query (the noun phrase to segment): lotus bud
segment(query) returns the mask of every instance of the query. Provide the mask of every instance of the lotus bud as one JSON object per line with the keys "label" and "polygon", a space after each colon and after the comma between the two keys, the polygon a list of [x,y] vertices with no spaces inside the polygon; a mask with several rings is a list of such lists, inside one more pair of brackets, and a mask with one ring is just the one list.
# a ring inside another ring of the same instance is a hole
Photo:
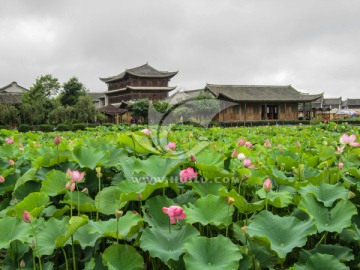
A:
{"label": "lotus bud", "polygon": [[142,200],[142,196],[140,192],[139,194],[138,192],[137,197],[139,200]]}
{"label": "lotus bud", "polygon": [[22,259],[19,264],[20,268],[24,268],[26,265],[24,260]]}
{"label": "lotus bud", "polygon": [[72,172],[69,167],[66,173],[66,178],[70,180],[71,178],[72,180]]}
{"label": "lotus bud", "polygon": [[0,183],[4,183],[5,182],[5,178],[4,177],[0,175]]}
{"label": "lotus bud", "polygon": [[189,137],[192,138],[193,136],[193,132],[191,130],[189,133]]}
{"label": "lotus bud", "polygon": [[244,160],[246,157],[244,153],[239,153],[237,157],[239,160]]}
{"label": "lotus bud", "polygon": [[18,202],[15,196],[13,200],[14,205],[16,205]]}
{"label": "lotus bud", "polygon": [[117,220],[123,215],[123,211],[119,210],[118,209],[115,213],[115,215],[117,219]]}
{"label": "lotus bud", "polygon": [[57,145],[59,145],[61,141],[60,137],[57,135],[54,140],[54,144]]}
{"label": "lotus bud", "polygon": [[266,192],[270,192],[272,188],[272,183],[270,179],[271,178],[267,178],[264,182],[263,184],[263,188]]}
{"label": "lotus bud", "polygon": [[14,166],[15,164],[14,160],[10,159],[8,162],[10,166]]}
{"label": "lotus bud", "polygon": [[29,211],[23,210],[23,215],[22,217],[24,222],[29,223],[33,220],[33,219],[32,215],[28,212]]}
{"label": "lotus bud", "polygon": [[339,162],[338,167],[338,169],[342,170],[341,169],[343,168],[344,164],[343,162]]}
{"label": "lotus bud", "polygon": [[238,155],[238,150],[236,149],[232,152],[231,157],[236,158]]}
{"label": "lotus bud", "polygon": [[227,201],[229,205],[233,203],[234,202],[234,198],[230,197],[229,198],[228,196]]}
{"label": "lotus bud", "polygon": [[81,192],[86,194],[90,193],[88,191],[88,187],[87,189],[86,187],[82,189]]}
{"label": "lotus bud", "polygon": [[192,162],[196,162],[196,158],[195,155],[192,154],[190,157],[190,159]]}
{"label": "lotus bud", "polygon": [[247,233],[247,226],[243,226],[242,228],[241,226],[241,230],[245,233]]}

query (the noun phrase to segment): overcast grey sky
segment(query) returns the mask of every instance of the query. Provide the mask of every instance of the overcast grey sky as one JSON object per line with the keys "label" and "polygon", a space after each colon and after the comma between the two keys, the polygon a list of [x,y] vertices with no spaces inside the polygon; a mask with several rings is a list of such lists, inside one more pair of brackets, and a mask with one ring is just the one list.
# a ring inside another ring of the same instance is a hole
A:
{"label": "overcast grey sky", "polygon": [[231,84],[292,84],[296,89],[313,94],[324,92],[326,97],[360,98],[360,1],[356,0],[178,0],[133,0],[129,1],[115,0],[94,1],[86,0],[0,0],[0,88],[14,81],[25,87],[30,87],[38,76],[50,73],[64,83],[72,76],[77,76],[90,91],[106,91],[106,85],[97,78],[119,74],[125,69],[148,63],[159,70],[180,71],[169,83],[185,89],[203,88],[206,83]]}

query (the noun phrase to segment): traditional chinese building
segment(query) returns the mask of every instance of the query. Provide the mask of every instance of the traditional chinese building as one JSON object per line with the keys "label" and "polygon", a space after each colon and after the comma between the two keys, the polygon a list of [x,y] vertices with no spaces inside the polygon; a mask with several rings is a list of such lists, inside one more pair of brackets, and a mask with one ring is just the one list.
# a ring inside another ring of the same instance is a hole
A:
{"label": "traditional chinese building", "polygon": [[117,75],[105,78],[100,78],[100,80],[106,83],[108,87],[108,91],[105,92],[105,105],[111,104],[115,104],[117,105],[124,102],[140,99],[159,100],[165,99],[168,97],[168,93],[176,88],[176,86],[172,87],[169,84],[170,79],[175,76],[178,72],[160,71],[147,64],[126,70]]}
{"label": "traditional chinese building", "polygon": [[302,108],[303,118],[310,118],[312,108],[311,103],[319,98],[324,94],[311,95],[302,93],[293,88],[291,85],[280,86],[260,85],[223,85],[207,84],[204,90],[210,93],[216,98],[234,103],[235,104],[227,108],[220,108],[219,119],[220,122],[252,121],[271,120],[295,120],[299,118],[299,104]]}
{"label": "traditional chinese building", "polygon": [[29,90],[19,85],[15,82],[13,82],[1,88],[0,89],[0,104],[10,104],[12,105],[19,104],[21,103],[22,95]]}

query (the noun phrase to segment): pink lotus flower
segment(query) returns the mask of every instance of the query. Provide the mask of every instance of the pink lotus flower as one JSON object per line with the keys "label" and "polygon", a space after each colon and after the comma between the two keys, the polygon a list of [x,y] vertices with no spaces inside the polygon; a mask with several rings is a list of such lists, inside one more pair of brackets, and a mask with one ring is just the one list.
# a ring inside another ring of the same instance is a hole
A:
{"label": "pink lotus flower", "polygon": [[250,142],[245,142],[245,146],[248,148],[251,148],[252,147],[252,143]]}
{"label": "pink lotus flower", "polygon": [[246,141],[244,140],[246,139],[243,138],[239,139],[238,144],[238,146],[244,146]]}
{"label": "pink lotus flower", "polygon": [[66,178],[70,180],[71,180],[71,182],[75,183],[81,181],[84,177],[84,172],[80,172],[76,170],[72,171],[69,168],[66,173]]}
{"label": "pink lotus flower", "polygon": [[340,138],[340,143],[343,145],[349,145],[354,147],[358,147],[360,146],[360,142],[355,142],[356,138],[356,135],[353,134],[349,136],[347,134],[343,134]]}
{"label": "pink lotus flower", "polygon": [[54,140],[54,144],[57,145],[59,145],[61,142],[61,140],[59,136],[57,135]]}
{"label": "pink lotus flower", "polygon": [[343,153],[345,146],[340,146],[342,147],[336,147],[336,153],[340,154]]}
{"label": "pink lotus flower", "polygon": [[68,181],[66,185],[65,184],[65,188],[70,190],[72,193],[75,189],[76,185],[74,182]]}
{"label": "pink lotus flower", "polygon": [[255,165],[251,163],[251,162],[250,158],[245,158],[243,162],[244,167],[251,168],[255,168]]}
{"label": "pink lotus flower", "polygon": [[341,169],[343,168],[344,164],[345,163],[339,162],[338,167],[338,169],[342,170]]}
{"label": "pink lotus flower", "polygon": [[244,160],[246,157],[244,153],[239,153],[237,157],[239,160]]}
{"label": "pink lotus flower", "polygon": [[0,183],[4,183],[5,182],[5,178],[4,177],[0,175]]}
{"label": "pink lotus flower", "polygon": [[184,212],[183,208],[179,206],[170,206],[169,208],[165,207],[162,208],[163,213],[164,213],[168,215],[170,219],[170,223],[172,224],[176,224],[178,220],[180,220],[186,218],[186,214]]}
{"label": "pink lotus flower", "polygon": [[265,140],[264,146],[267,147],[271,147],[271,144],[268,138]]}
{"label": "pink lotus flower", "polygon": [[79,171],[75,170],[76,171],[72,171],[72,177],[71,181],[73,182],[77,182],[81,181],[84,177],[84,172],[82,172],[80,173]]}
{"label": "pink lotus flower", "polygon": [[270,179],[271,178],[267,178],[264,182],[263,185],[263,189],[267,192],[271,191],[272,187],[272,183]]}
{"label": "pink lotus flower", "polygon": [[7,144],[13,144],[14,143],[14,139],[10,138],[6,138],[5,141]]}
{"label": "pink lotus flower", "polygon": [[152,133],[150,129],[146,128],[141,130],[145,135],[150,136]]}
{"label": "pink lotus flower", "polygon": [[167,146],[165,148],[170,151],[173,151],[176,147],[176,143],[172,142],[169,142]]}
{"label": "pink lotus flower", "polygon": [[197,171],[196,173],[192,167],[190,167],[184,170],[180,171],[180,181],[183,183],[187,181],[187,180],[191,180],[196,178],[198,174]]}
{"label": "pink lotus flower", "polygon": [[33,220],[33,219],[32,215],[28,212],[29,211],[23,210],[23,213],[22,218],[24,222],[29,223]]}
{"label": "pink lotus flower", "polygon": [[236,158],[238,155],[238,150],[236,149],[232,152],[231,157]]}

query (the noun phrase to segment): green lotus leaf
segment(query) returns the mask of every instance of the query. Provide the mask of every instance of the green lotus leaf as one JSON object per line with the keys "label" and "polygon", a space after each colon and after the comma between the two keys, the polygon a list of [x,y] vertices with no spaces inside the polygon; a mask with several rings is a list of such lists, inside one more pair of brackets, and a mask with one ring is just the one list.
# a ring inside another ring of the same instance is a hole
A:
{"label": "green lotus leaf", "polygon": [[284,172],[276,169],[274,168],[273,167],[271,171],[272,173],[273,179],[275,179],[278,183],[282,185],[293,186],[295,185],[295,179],[294,177],[290,177],[286,176]]}
{"label": "green lotus leaf", "polygon": [[55,244],[56,239],[62,235],[66,232],[66,226],[69,222],[70,217],[66,217],[61,220],[58,220],[54,218],[50,218],[49,220],[42,223],[39,229],[37,227],[37,245],[34,252],[35,252],[36,256],[40,257],[46,255],[51,255],[57,247]]}
{"label": "green lotus leaf", "polygon": [[0,231],[0,249],[8,249],[10,245],[10,243],[16,240],[18,240],[23,243],[27,241],[30,234],[31,236],[32,232],[32,228],[30,224],[25,222],[21,219],[15,218],[17,217],[11,217],[7,216],[5,217],[0,219],[0,228],[2,228]]}
{"label": "green lotus leaf", "polygon": [[157,154],[160,152],[159,151],[153,147],[148,137],[143,134],[139,135],[139,134],[132,133],[131,135],[123,134],[118,137],[117,142],[125,146],[129,147],[132,151],[137,153],[140,154],[151,154],[149,153]]}
{"label": "green lotus leaf", "polygon": [[311,217],[315,220],[315,224],[317,228],[318,232],[328,231],[329,232],[338,232],[340,233],[343,229],[351,226],[351,220],[353,215],[357,214],[357,209],[354,204],[349,201],[345,200],[339,200],[335,207],[329,210],[328,208],[324,207],[323,203],[316,200],[314,196],[310,194],[307,194],[301,198],[301,199],[298,207],[308,214]]}
{"label": "green lotus leaf", "polygon": [[23,210],[29,211],[31,215],[35,218],[40,214],[42,210],[46,207],[49,202],[49,198],[45,193],[37,192],[33,192],[28,195],[25,199],[14,206],[14,211],[16,216],[20,218],[22,218],[23,212]]}
{"label": "green lotus leaf", "polygon": [[145,200],[150,196],[151,196],[154,191],[158,189],[166,188],[168,187],[168,183],[167,181],[163,182],[149,183],[143,182],[137,182],[130,180],[125,180],[120,183],[117,188],[121,191],[120,200],[121,202],[134,201],[140,201],[139,197],[139,193],[141,196],[141,200]]}
{"label": "green lotus leaf", "polygon": [[104,214],[109,215],[115,214],[116,211],[120,209],[124,206],[124,203],[120,203],[120,195],[121,193],[118,187],[112,186],[103,188],[97,195],[96,195],[94,203],[96,207],[99,211],[100,212]]}
{"label": "green lotus leaf", "polygon": [[67,225],[66,223],[66,230],[63,234],[56,238],[55,243],[55,245],[57,248],[62,247],[66,244],[68,240],[80,227],[85,225],[88,221],[88,216],[82,215],[84,216],[75,216],[71,217],[68,223]]}
{"label": "green lotus leaf", "polygon": [[104,221],[101,220],[97,221],[89,221],[87,226],[87,230],[89,234],[99,234],[105,237],[111,237],[115,239],[118,237],[116,232],[118,227],[118,235],[119,239],[122,239],[131,237],[138,233],[143,226],[143,220],[140,215],[129,211],[124,216],[120,217],[118,225],[116,219],[111,219]]}
{"label": "green lotus leaf", "polygon": [[225,188],[218,191],[223,196],[230,197],[234,199],[233,205],[237,208],[239,212],[244,214],[248,214],[260,211],[264,208],[265,204],[266,203],[262,200],[257,202],[252,203],[248,203],[244,197],[240,195],[239,196],[235,190],[231,190],[230,192],[226,192]]}
{"label": "green lotus leaf", "polygon": [[284,170],[287,171],[291,171],[293,167],[298,167],[298,162],[289,156],[277,155],[276,158],[277,164],[281,164],[279,165],[284,166]]}
{"label": "green lotus leaf", "polygon": [[191,270],[207,269],[208,270],[237,270],[239,266],[239,263],[242,257],[239,247],[232,243],[230,239],[220,235],[214,238],[200,237],[194,237],[189,239],[183,246],[185,251],[184,260],[186,269]]}
{"label": "green lotus leaf", "polygon": [[323,147],[323,148],[319,155],[320,162],[328,160],[333,158],[334,156],[335,158],[335,148],[333,147]]}
{"label": "green lotus leaf", "polygon": [[208,195],[209,194],[215,195],[219,195],[219,189],[223,187],[224,186],[220,183],[214,183],[210,181],[209,181],[201,183],[197,182],[196,183],[190,182],[189,185],[192,186],[192,190],[202,197],[204,197]]}
{"label": "green lotus leaf", "polygon": [[258,238],[266,242],[270,249],[276,252],[280,259],[285,259],[286,255],[296,247],[301,247],[305,245],[307,240],[307,236],[315,233],[316,231],[313,220],[301,221],[293,217],[288,216],[282,217],[275,215],[268,211],[265,210],[255,216],[253,220],[247,228],[247,233],[252,237]]}
{"label": "green lotus leaf", "polygon": [[109,152],[98,149],[99,148],[92,147],[88,145],[78,145],[72,152],[71,161],[73,161],[77,163],[82,168],[88,168],[92,170],[94,169],[98,166],[102,166],[108,158],[109,154]]}
{"label": "green lotus leaf", "polygon": [[104,253],[102,254],[102,258],[104,265],[108,267],[109,270],[116,270],[120,269],[133,270],[144,270],[144,261],[142,256],[138,253],[134,247],[127,245],[120,245],[114,244],[105,249]]}
{"label": "green lotus leaf", "polygon": [[214,225],[218,227],[223,226],[229,226],[232,222],[232,217],[234,210],[233,206],[228,204],[227,200],[223,197],[210,194],[205,197],[202,197],[196,201],[194,205],[190,204],[190,207],[184,207],[184,212],[187,214],[186,221],[192,224],[198,222],[204,226],[209,224]]}
{"label": "green lotus leaf", "polygon": [[335,256],[326,254],[320,254],[318,253],[311,256],[310,257],[304,265],[296,264],[292,267],[288,269],[291,270],[315,270],[313,269],[320,270],[345,270],[350,269],[339,261]]}
{"label": "green lotus leaf", "polygon": [[30,168],[27,172],[23,174],[21,178],[18,179],[15,185],[14,190],[15,191],[20,186],[29,181],[34,180],[36,179],[35,175],[37,170],[36,168]]}
{"label": "green lotus leaf", "polygon": [[[78,191],[70,192],[68,190],[64,197],[63,202],[71,206],[71,205],[82,212],[96,212],[96,209],[95,204],[93,199],[86,194],[82,192]],[[79,206],[79,202],[80,204],[80,209]]]}
{"label": "green lotus leaf", "polygon": [[339,199],[344,199],[345,201],[348,197],[349,192],[343,185],[339,183],[335,185],[333,185],[321,182],[318,186],[310,185],[300,188],[298,192],[303,196],[305,196],[305,194],[313,194],[316,198],[318,201],[323,202],[324,206],[327,207],[331,207],[334,202]]}
{"label": "green lotus leaf", "polygon": [[92,228],[91,226],[92,221],[90,220],[88,221],[90,222],[81,227],[77,229],[75,233],[73,235],[73,239],[75,244],[79,244],[83,250],[84,249],[87,247],[95,247],[97,240],[103,236],[101,233],[97,233],[97,232],[91,234],[89,233],[89,229]]}
{"label": "green lotus leaf", "polygon": [[61,194],[65,194],[66,190],[65,186],[68,181],[66,177],[65,173],[57,170],[53,170],[45,174],[46,179],[42,181],[41,193],[42,192],[50,196],[55,196]]}
{"label": "green lotus leaf", "polygon": [[32,166],[38,169],[42,167],[51,167],[57,164],[67,161],[68,157],[66,153],[62,153],[59,151],[53,149],[53,148],[46,146],[42,146],[36,150],[37,154],[34,160]]}
{"label": "green lotus leaf", "polygon": [[189,239],[198,236],[199,232],[193,227],[189,223],[179,229],[174,226],[169,233],[168,229],[150,228],[148,227],[144,230],[140,239],[140,246],[144,251],[148,251],[151,257],[157,257],[161,259],[165,264],[170,260],[178,261],[180,256],[184,253],[183,244]]}
{"label": "green lotus leaf", "polygon": [[147,200],[143,208],[144,221],[149,224],[150,227],[155,227],[168,229],[169,223],[169,217],[168,215],[163,213],[162,208],[165,207],[169,207],[173,205],[176,205],[174,201],[165,196],[156,196]]}
{"label": "green lotus leaf", "polygon": [[269,192],[267,192],[262,188],[255,193],[258,194],[261,199],[267,199],[269,205],[272,205],[278,208],[283,208],[288,206],[292,203],[293,199],[293,195],[288,191],[287,190],[283,190],[278,192],[276,192],[272,190]]}
{"label": "green lotus leaf", "polygon": [[300,252],[299,261],[301,263],[306,263],[309,259],[309,257],[317,253],[324,254],[332,255],[336,257],[338,260],[343,261],[350,261],[354,259],[354,256],[351,249],[347,247],[339,245],[340,244],[331,245],[319,244],[321,245],[317,245],[314,249],[310,250],[306,250],[302,249]]}

